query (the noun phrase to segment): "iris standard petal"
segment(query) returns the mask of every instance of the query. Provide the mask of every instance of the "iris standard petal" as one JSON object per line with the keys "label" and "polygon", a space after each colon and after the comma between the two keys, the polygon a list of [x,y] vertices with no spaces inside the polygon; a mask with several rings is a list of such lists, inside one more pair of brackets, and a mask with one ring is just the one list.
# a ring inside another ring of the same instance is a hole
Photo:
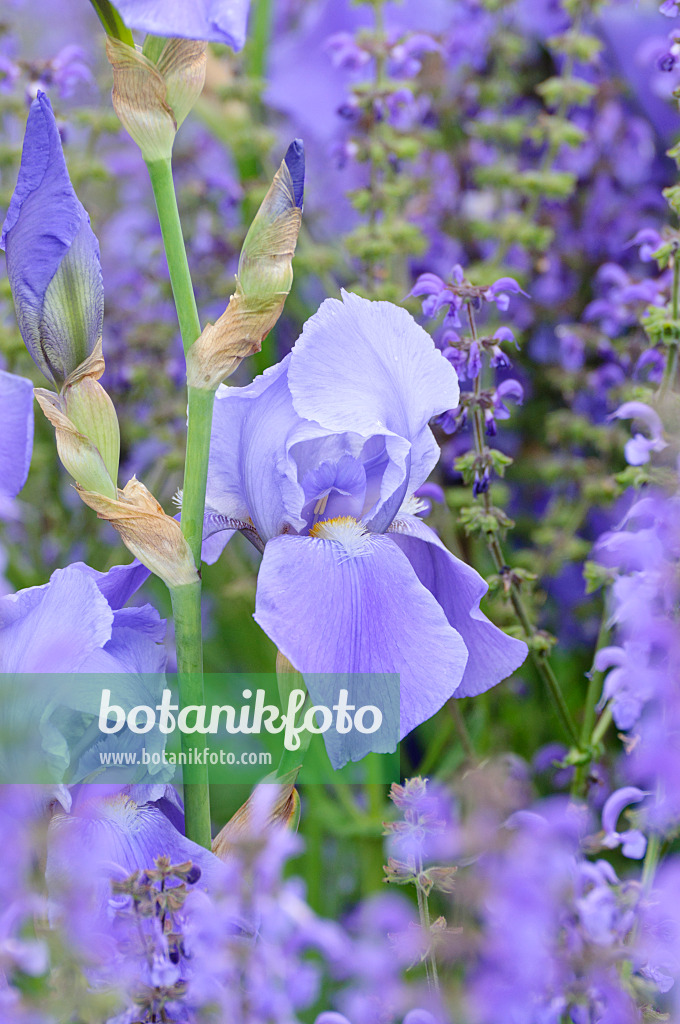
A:
{"label": "iris standard petal", "polygon": [[0,495],[14,497],[21,489],[26,481],[31,458],[33,438],[33,386],[31,380],[0,370]]}
{"label": "iris standard petal", "polygon": [[125,565],[114,566],[106,572],[101,572],[81,562],[73,563],[74,567],[94,579],[100,592],[106,599],[110,607],[115,610],[123,607],[152,573],[136,559]]}
{"label": "iris standard petal", "polygon": [[304,491],[290,475],[295,467],[285,457],[285,440],[301,421],[294,411],[288,387],[287,374],[290,361],[288,357],[243,388],[220,387],[216,393],[208,473],[206,504],[220,515],[239,520],[251,519],[260,537],[265,541],[281,532],[287,522],[301,529],[305,524],[300,515],[304,500]]}
{"label": "iris standard petal", "polygon": [[245,43],[247,22],[250,0],[116,0],[116,6],[127,26],[156,35],[195,39],[226,44],[239,51]]}
{"label": "iris standard petal", "polygon": [[454,692],[462,679],[467,659],[467,649],[458,632],[452,628],[432,595],[420,584],[407,559],[389,537],[365,535],[365,547],[349,552],[340,542],[318,538],[285,536],[270,541],[266,546],[258,578],[255,620],[301,673],[398,673],[400,677],[400,738],[435,713]]}
{"label": "iris standard petal", "polygon": [[41,91],[31,107],[26,128],[19,175],[3,227],[1,245],[6,250],[8,274],[20,329],[31,356],[44,374],[59,385],[91,354],[101,336],[103,317],[103,291],[98,242],[89,225],[89,217],[75,194],[68,175],[58,130],[49,100]]}
{"label": "iris standard petal", "polygon": [[288,377],[294,406],[299,415],[334,431],[352,431],[366,437],[384,435],[391,446],[392,472],[386,472],[383,481],[383,497],[394,495],[403,479],[411,491],[423,483],[439,457],[439,451],[427,423],[432,417],[458,405],[459,389],[455,370],[436,348],[431,338],[405,310],[386,302],[370,301],[343,291],[342,300],[327,299],[305,325],[292,353]]}
{"label": "iris standard petal", "polygon": [[[111,637],[101,650],[96,651],[83,662],[80,671],[91,673],[126,673],[161,674],[165,671],[167,655],[162,643],[166,630],[166,624],[154,607],[148,604],[143,606],[115,610]],[[140,699],[137,703],[145,703]]]}
{"label": "iris standard petal", "polygon": [[488,588],[481,576],[471,567],[450,553],[431,529],[414,515],[397,518],[389,535],[407,557],[421,583],[435,598],[443,610],[449,622],[463,637],[469,652],[469,658],[462,681],[456,692],[457,697],[474,696],[487,690],[515,671],[525,660],[529,649],[524,642],[509,636],[499,629],[480,611],[479,604]]}
{"label": "iris standard petal", "polygon": [[20,672],[76,672],[86,658],[110,640],[113,623],[113,612],[93,580],[73,566],[54,572],[48,584],[27,589],[0,599],[0,671],[5,673]]}

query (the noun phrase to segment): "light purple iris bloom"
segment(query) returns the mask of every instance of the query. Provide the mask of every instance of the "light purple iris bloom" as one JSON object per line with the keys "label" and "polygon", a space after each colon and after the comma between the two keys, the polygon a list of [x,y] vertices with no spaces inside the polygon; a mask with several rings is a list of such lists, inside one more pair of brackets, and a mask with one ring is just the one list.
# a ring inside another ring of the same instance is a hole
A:
{"label": "light purple iris bloom", "polygon": [[[103,574],[79,563],[56,571],[47,584],[0,597],[0,730],[5,738],[0,755],[0,767],[5,780],[21,782],[49,778],[59,782],[67,771],[72,782],[96,773],[98,781],[116,780],[116,769],[103,776],[95,738],[86,744],[88,721],[95,721],[99,711],[102,686],[115,684],[116,696],[127,710],[142,703],[155,706],[163,690],[166,655],[162,643],[166,625],[152,605],[127,608],[121,606],[142,577],[134,563]],[[162,737],[145,738],[157,751],[163,743]],[[142,780],[147,774],[141,767],[135,779]],[[106,683],[96,680],[103,673]]]}
{"label": "light purple iris bloom", "polygon": [[[48,837],[47,880],[53,897],[60,902],[68,897],[85,898],[87,913],[106,916],[107,905],[113,908],[117,899],[111,895],[110,882],[153,867],[155,858],[167,855],[173,864],[190,861],[199,867],[201,889],[215,883],[221,872],[221,863],[215,855],[185,837],[183,807],[173,787],[167,784],[118,786],[84,785],[70,788],[66,801],[54,805]],[[94,931],[88,926],[89,936]]]}
{"label": "light purple iris bloom", "polygon": [[14,497],[22,488],[26,480],[31,459],[33,436],[33,386],[31,380],[0,370],[0,497]]}
{"label": "light purple iris bloom", "polygon": [[73,190],[65,163],[59,133],[50,103],[44,93],[39,92],[30,109],[25,135],[18,181],[4,222],[0,244],[6,251],[8,275],[21,334],[32,357],[45,376],[58,386],[91,354],[102,333],[104,299],[98,242],[90,227],[89,217]]}
{"label": "light purple iris bloom", "polygon": [[[156,705],[164,684],[165,651],[162,645],[166,625],[152,606],[122,607],[149,573],[136,562],[101,573],[79,562],[54,573],[49,583],[0,598],[0,673],[22,679],[21,706],[16,713],[5,700],[2,705],[4,727],[14,714],[20,729],[32,722],[46,762],[56,777],[67,770],[72,781],[95,778],[93,785],[41,787],[53,804],[48,872],[53,897],[81,894],[84,918],[103,911],[110,897],[110,878],[121,878],[135,870],[152,867],[156,856],[167,855],[175,863],[191,860],[200,866],[206,885],[218,869],[218,859],[185,838],[182,805],[173,788],[156,775],[157,783],[119,785],[114,768],[103,774],[98,754],[102,744],[79,750],[76,757],[69,748],[71,711],[79,722],[85,716],[97,718],[101,694],[98,675],[108,682],[115,677],[116,697],[127,709],[140,703]],[[6,742],[2,751],[2,770],[10,777],[14,768]],[[29,691],[30,682],[43,676],[50,685]],[[162,741],[145,736],[146,748]],[[33,800],[33,788],[23,787]],[[121,774],[130,779],[130,769]]]}
{"label": "light purple iris bloom", "polygon": [[165,650],[160,644],[165,632],[165,624],[151,605],[129,608],[121,608],[120,596],[128,594],[127,567],[121,566],[111,571],[113,575],[99,573],[80,563],[56,571],[47,584],[26,589],[0,599],[0,673],[105,673],[109,672],[162,673],[165,666]]}
{"label": "light purple iris bloom", "polygon": [[128,27],[156,35],[195,39],[224,43],[239,51],[245,43],[247,22],[250,0],[116,0],[116,6]]}
{"label": "light purple iris bloom", "polygon": [[[243,389],[224,387],[217,391],[208,478],[206,532],[239,528],[264,552],[258,579],[255,619],[287,658],[303,673],[399,673],[401,689],[400,733],[402,737],[437,711],[449,697],[480,694],[513,672],[526,659],[527,645],[500,632],[478,608],[487,586],[475,570],[448,552],[435,533],[414,514],[420,506],[410,499],[437,463],[439,451],[428,424],[431,418],[458,404],[459,390],[455,371],[405,309],[343,293],[343,302],[329,298],[307,323],[291,354]],[[329,699],[322,682],[307,681],[316,704]]]}

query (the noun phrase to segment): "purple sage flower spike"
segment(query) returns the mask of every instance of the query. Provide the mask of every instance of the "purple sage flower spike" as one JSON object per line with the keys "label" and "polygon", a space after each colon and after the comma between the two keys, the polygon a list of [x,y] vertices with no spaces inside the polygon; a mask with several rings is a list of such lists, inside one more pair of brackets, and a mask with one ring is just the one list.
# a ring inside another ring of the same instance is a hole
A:
{"label": "purple sage flower spike", "polygon": [[34,361],[48,379],[60,389],[72,373],[92,355],[101,339],[104,301],[98,242],[90,227],[89,217],[73,190],[65,163],[59,133],[50,103],[44,93],[40,92],[30,107],[17,185],[3,226],[1,244],[6,253],[8,274],[21,334]]}
{"label": "purple sage flower spike", "polygon": [[241,50],[245,42],[250,0],[117,0],[116,6],[125,23],[129,28],[141,30],[154,35],[202,40],[227,44],[235,50]]}
{"label": "purple sage flower spike", "polygon": [[14,497],[21,489],[26,481],[32,452],[33,432],[33,389],[32,382],[25,378],[0,370],[0,496]]}
{"label": "purple sage flower spike", "polygon": [[[246,387],[217,390],[207,490],[207,530],[240,528],[264,552],[258,580],[255,619],[287,659],[302,673],[315,704],[329,703],[328,674],[400,674],[400,737],[434,714],[451,695],[480,694],[519,667],[527,653],[526,644],[502,634],[480,611],[479,602],[487,588],[479,574],[449,553],[415,513],[423,508],[412,496],[425,482],[440,455],[428,421],[458,404],[459,390],[455,369],[406,311],[387,302],[373,302],[343,292],[343,301],[328,299],[306,325],[291,354]],[[366,754],[365,738],[328,753],[336,766]]]}
{"label": "purple sage flower spike", "polygon": [[621,405],[609,418],[614,419],[636,419],[642,421],[650,431],[651,437],[647,438],[638,432],[625,444],[624,451],[626,461],[633,466],[643,465],[649,461],[652,452],[661,452],[668,446],[663,437],[663,424],[657,412],[648,405],[639,401],[629,401]]}
{"label": "purple sage flower spike", "polygon": [[602,813],[602,823],[604,832],[603,845],[611,850],[621,845],[623,855],[632,859],[642,859],[645,855],[647,840],[643,833],[637,829],[629,829],[619,833],[616,828],[618,819],[623,809],[631,804],[640,802],[649,794],[636,787],[628,786],[615,791],[605,802]]}

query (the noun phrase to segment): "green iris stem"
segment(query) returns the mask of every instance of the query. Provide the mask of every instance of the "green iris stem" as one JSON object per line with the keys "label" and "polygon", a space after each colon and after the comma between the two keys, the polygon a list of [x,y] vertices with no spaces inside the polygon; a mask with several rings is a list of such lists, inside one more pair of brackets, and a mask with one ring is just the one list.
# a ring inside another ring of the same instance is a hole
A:
{"label": "green iris stem", "polygon": [[[179,695],[180,707],[204,704],[204,695],[202,665],[201,586],[200,581],[170,589],[175,628],[179,681]],[[210,850],[211,844],[211,827],[207,765],[195,763],[198,759],[194,753],[192,757],[186,756],[183,772],[185,815],[185,831],[188,838]],[[183,753],[198,751],[199,755],[206,748],[206,736],[200,733],[192,734],[183,733],[181,739]]]}
{"label": "green iris stem", "polygon": [[[159,219],[184,351],[188,351],[201,333],[200,322],[186,252],[175,192],[170,159],[147,163]],[[200,573],[206,483],[214,398],[214,393],[190,387],[188,391],[188,424],[181,520],[181,527]],[[201,580],[197,584],[171,591],[180,677],[180,699],[182,708],[188,704],[204,705],[201,608]],[[185,775],[186,835],[191,839],[209,848],[211,841],[209,795],[207,766],[192,766],[192,771]],[[181,590],[181,600],[175,597]]]}
{"label": "green iris stem", "polygon": [[214,392],[202,390],[188,386],[188,418],[187,443],[182,502],[181,528],[190,547],[197,566],[200,571],[202,541],[209,452],[214,402]]}
{"label": "green iris stem", "polygon": [[201,333],[200,323],[186,253],[173,180],[171,159],[146,162],[156,204],[180,329],[185,354]]}
{"label": "green iris stem", "polygon": [[117,9],[107,0],[91,0],[92,5],[108,35],[132,47],[135,45],[133,36],[131,32],[124,23]]}
{"label": "green iris stem", "polygon": [[[580,738],[573,718],[564,698],[557,678],[546,650],[532,650],[531,655],[536,671],[546,687],[567,735],[572,743],[581,749]],[[484,416],[479,403],[481,392],[481,371],[475,379],[474,392],[473,423],[476,451],[478,456],[483,456],[487,450],[484,441]],[[532,640],[536,633],[536,628],[532,622],[524,601],[519,584],[511,578],[510,599],[528,641]],[[497,572],[501,572],[507,563],[499,540],[494,532],[486,532],[486,542]],[[477,338],[474,315],[469,303],[467,308],[472,340]],[[486,512],[491,512],[491,500],[487,489],[482,496]]]}
{"label": "green iris stem", "polygon": [[273,17],[272,0],[255,0],[252,9],[250,23],[250,39],[246,54],[246,69],[248,74],[256,78],[264,78],[267,68],[267,61]]}

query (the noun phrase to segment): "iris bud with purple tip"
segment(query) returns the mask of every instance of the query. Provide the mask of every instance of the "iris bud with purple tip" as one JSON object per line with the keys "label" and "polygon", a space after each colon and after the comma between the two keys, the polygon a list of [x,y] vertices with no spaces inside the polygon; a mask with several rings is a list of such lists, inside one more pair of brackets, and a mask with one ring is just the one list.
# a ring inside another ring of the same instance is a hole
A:
{"label": "iris bud with purple tip", "polygon": [[49,99],[40,91],[30,107],[17,185],[3,226],[1,244],[6,253],[8,274],[21,334],[34,361],[48,380],[61,389],[69,377],[93,354],[102,334],[104,299],[98,242],[90,226],[89,216],[76,196],[68,175],[59,133]]}

